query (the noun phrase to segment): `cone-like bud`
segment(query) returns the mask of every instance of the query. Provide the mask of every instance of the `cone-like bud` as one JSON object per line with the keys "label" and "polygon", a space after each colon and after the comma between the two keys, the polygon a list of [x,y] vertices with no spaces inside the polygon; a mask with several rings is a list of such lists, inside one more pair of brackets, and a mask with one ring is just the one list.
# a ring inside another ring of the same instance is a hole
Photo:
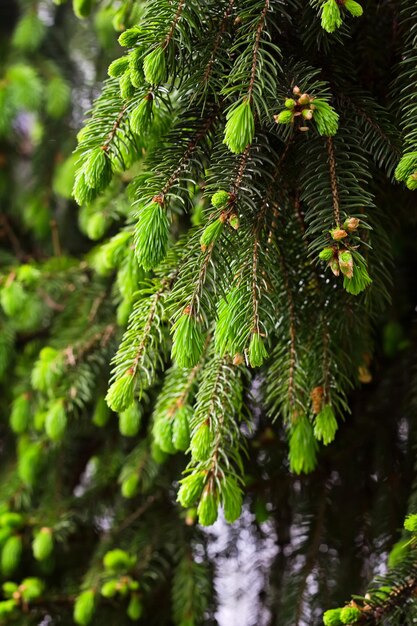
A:
{"label": "cone-like bud", "polygon": [[409,531],[415,533],[417,533],[417,514],[411,514],[406,517],[406,518],[404,522],[404,528]]}
{"label": "cone-like bud", "polygon": [[113,580],[106,581],[102,586],[100,592],[103,597],[107,598],[111,598],[115,596],[117,594],[118,590],[118,586],[119,584],[117,579],[111,579]]}
{"label": "cone-like bud", "polygon": [[335,276],[339,276],[340,275],[340,271],[339,262],[337,258],[332,258],[329,263],[329,266],[332,272]]}
{"label": "cone-like bud", "polygon": [[13,535],[8,538],[3,546],[1,554],[1,568],[2,574],[6,577],[10,575],[16,570],[19,565],[21,557],[22,551],[22,539],[20,535]]}
{"label": "cone-like bud", "polygon": [[153,96],[149,94],[143,98],[139,104],[133,111],[130,117],[130,125],[133,131],[134,132],[139,135],[144,135],[149,129],[152,120],[153,102]]}
{"label": "cone-like bud", "polygon": [[142,614],[143,610],[142,604],[138,595],[136,594],[132,594],[127,610],[127,614],[129,618],[133,621],[139,620]]}
{"label": "cone-like bud", "polygon": [[230,198],[230,194],[226,191],[222,190],[219,190],[212,195],[211,202],[212,206],[216,208],[224,208],[227,204]]}
{"label": "cone-like bud", "polygon": [[343,227],[346,231],[351,232],[355,231],[358,227],[360,222],[360,219],[355,217],[348,217],[344,222]]}
{"label": "cone-like bud", "polygon": [[329,231],[331,236],[333,240],[338,241],[339,241],[348,236],[348,234],[345,230],[340,228],[340,226]]}
{"label": "cone-like bud", "polygon": [[186,451],[190,443],[190,434],[189,423],[192,416],[192,409],[190,406],[184,405],[176,411],[172,427],[172,441],[176,449],[182,451]]}
{"label": "cone-like bud", "polygon": [[305,93],[303,94],[301,94],[298,101],[298,104],[304,106],[310,103],[310,98],[309,94]]}
{"label": "cone-like bud", "polygon": [[45,420],[45,432],[50,439],[55,442],[62,440],[67,426],[67,417],[63,398],[59,398],[51,403],[48,409]]}
{"label": "cone-like bud", "polygon": [[344,5],[347,11],[354,17],[358,17],[362,16],[363,12],[363,9],[361,5],[355,0],[345,0]]}
{"label": "cone-like bud", "polygon": [[314,435],[317,440],[322,441],[326,446],[333,441],[338,427],[337,421],[335,417],[333,409],[331,405],[327,403],[323,408],[316,416],[314,424]]}
{"label": "cone-like bud", "polygon": [[75,602],[73,616],[74,622],[80,626],[88,626],[91,622],[93,618],[95,610],[95,594],[93,590],[90,589],[83,592],[77,597]]}
{"label": "cone-like bud", "polygon": [[258,332],[252,333],[250,344],[249,343],[248,356],[249,362],[251,367],[258,367],[262,365],[264,361],[268,356],[268,353],[265,347],[263,339]]}
{"label": "cone-like bud", "polygon": [[350,625],[354,624],[359,621],[361,615],[361,611],[358,607],[352,606],[347,606],[341,609],[340,617],[342,624]]}
{"label": "cone-like bud", "polygon": [[209,426],[207,423],[203,423],[193,434],[191,440],[190,447],[193,460],[204,461],[208,459],[210,455],[213,443],[213,437]]}
{"label": "cone-like bud", "polygon": [[130,556],[127,552],[121,549],[115,549],[106,553],[103,559],[103,564],[105,569],[110,572],[115,572],[117,573],[124,572],[131,568],[135,563],[135,558]]}
{"label": "cone-like bud", "polygon": [[166,64],[165,53],[161,46],[158,46],[144,58],[143,64],[143,68],[145,79],[147,82],[153,85],[157,85],[165,81],[166,77]]}
{"label": "cone-like bud", "polygon": [[191,473],[180,481],[181,485],[177,497],[177,501],[185,508],[192,506],[199,497],[202,491],[206,477],[204,472],[194,472]]}
{"label": "cone-like bud", "polygon": [[123,56],[114,60],[109,66],[108,71],[108,75],[111,77],[118,78],[123,75],[126,70],[128,69],[129,65],[129,59],[127,56]]}
{"label": "cone-like bud", "polygon": [[138,474],[134,473],[124,479],[121,485],[121,492],[123,497],[129,499],[135,497],[138,492],[139,482],[139,478]]}
{"label": "cone-like bud", "polygon": [[120,89],[120,93],[123,100],[128,100],[134,96],[135,92],[135,87],[132,82],[131,79],[130,71],[126,71],[119,80]]}
{"label": "cone-like bud", "polygon": [[92,189],[99,191],[105,188],[110,182],[112,175],[112,166],[111,161],[106,151],[100,147],[91,150],[85,159],[82,168],[86,184]]}
{"label": "cone-like bud", "polygon": [[91,11],[93,0],[73,0],[73,10],[76,16],[81,19],[88,17]]}
{"label": "cone-like bud", "polygon": [[168,454],[175,454],[176,449],[173,443],[172,424],[171,420],[164,418],[160,418],[155,421],[153,428],[153,435],[156,442],[162,451]]}
{"label": "cone-like bud", "polygon": [[353,258],[352,253],[348,250],[340,250],[338,256],[340,269],[347,278],[351,279],[353,275]]}
{"label": "cone-like bud", "polygon": [[287,124],[292,123],[294,116],[292,110],[284,110],[279,113],[279,114],[274,116],[274,119],[276,123],[283,124]]}
{"label": "cone-like bud", "polygon": [[323,29],[330,33],[334,32],[338,28],[342,25],[342,20],[340,10],[336,1],[337,0],[327,0],[323,5],[322,9],[321,20],[321,24]]}
{"label": "cone-like bud", "polygon": [[242,503],[242,492],[236,480],[233,476],[229,476],[222,482],[221,493],[221,497],[225,518],[227,522],[232,523],[238,519],[241,513]]}
{"label": "cone-like bud", "polygon": [[155,201],[147,204],[140,209],[138,213],[138,219],[134,235],[135,243],[135,251],[138,262],[146,271],[155,268],[165,256],[168,241],[169,231],[169,221],[166,211],[162,205]]}
{"label": "cone-like bud", "polygon": [[171,330],[173,334],[172,356],[179,366],[188,368],[196,365],[200,358],[203,350],[205,339],[204,334],[201,328],[201,324],[192,316],[187,312],[182,315],[173,326]]}
{"label": "cone-like bud", "polygon": [[323,622],[324,626],[341,626],[342,623],[340,617],[341,609],[339,608],[335,608],[337,609],[331,609],[326,611],[323,616]]}
{"label": "cone-like bud", "polygon": [[119,431],[123,436],[128,437],[132,437],[136,436],[139,430],[141,422],[141,416],[142,416],[140,408],[137,403],[133,402],[130,406],[119,414]]}
{"label": "cone-like bud", "polygon": [[244,100],[241,104],[229,110],[225,130],[224,142],[232,152],[238,154],[244,151],[247,145],[251,143],[253,139],[255,131],[254,117],[249,100]]}
{"label": "cone-like bud", "polygon": [[297,474],[310,472],[316,467],[316,459],[317,443],[314,437],[313,429],[310,421],[306,415],[301,415],[296,418],[296,422],[292,425],[289,442],[289,451],[290,469]]}
{"label": "cone-like bud", "polygon": [[294,108],[296,105],[296,101],[292,98],[287,98],[285,101],[285,107],[288,109],[294,109]]}
{"label": "cone-like bud", "polygon": [[319,254],[319,258],[324,261],[330,261],[330,259],[332,259],[334,255],[334,249],[331,247],[327,247],[322,250],[321,250]]}
{"label": "cone-like bud", "polygon": [[302,114],[303,118],[307,120],[311,120],[313,117],[313,111],[310,109],[304,109],[302,112]]}
{"label": "cone-like bud", "polygon": [[135,379],[133,370],[128,369],[125,374],[115,380],[109,388],[105,399],[109,407],[116,412],[121,412],[128,408],[132,404],[134,397],[134,391]]}
{"label": "cone-like bud", "polygon": [[318,131],[322,136],[332,136],[336,134],[338,130],[338,126],[339,116],[336,112],[326,101],[316,98],[314,100],[313,118],[316,123]]}
{"label": "cone-like bud", "polygon": [[123,47],[133,47],[137,43],[141,36],[142,32],[139,27],[134,27],[126,30],[120,35],[118,40],[119,44]]}
{"label": "cone-like bud", "polygon": [[217,519],[218,513],[218,503],[216,495],[210,487],[211,486],[207,485],[204,490],[198,506],[197,508],[197,512],[200,524],[204,526],[209,526],[213,524]]}
{"label": "cone-like bud", "polygon": [[19,396],[14,400],[10,417],[10,425],[12,429],[16,434],[20,434],[26,431],[28,427],[30,419],[31,411],[30,397],[28,393],[24,393]]}
{"label": "cone-like bud", "polygon": [[53,543],[54,545],[52,530],[47,527],[42,527],[36,535],[32,543],[32,549],[35,560],[42,561],[49,557],[53,550]]}
{"label": "cone-like bud", "polygon": [[234,230],[238,230],[239,229],[240,223],[239,216],[235,213],[234,213],[230,215],[228,220],[229,224]]}
{"label": "cone-like bud", "polygon": [[110,411],[108,406],[104,398],[105,397],[100,397],[96,403],[92,419],[93,424],[99,427],[104,427],[106,424],[110,416]]}

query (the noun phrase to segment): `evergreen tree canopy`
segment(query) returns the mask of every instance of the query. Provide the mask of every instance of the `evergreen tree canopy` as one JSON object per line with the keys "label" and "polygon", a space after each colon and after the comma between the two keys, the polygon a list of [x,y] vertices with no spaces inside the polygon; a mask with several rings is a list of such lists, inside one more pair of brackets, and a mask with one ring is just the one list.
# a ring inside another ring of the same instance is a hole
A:
{"label": "evergreen tree canopy", "polygon": [[[220,609],[230,603],[240,626],[403,625],[417,620],[417,486],[415,472],[417,384],[415,314],[417,147],[417,4],[410,0],[58,0],[3,0],[0,10],[0,528],[0,624],[122,626],[135,622],[154,626],[227,625]],[[248,574],[242,593],[254,599],[246,616],[238,600],[224,598],[223,580],[229,564],[245,558],[242,543],[255,547],[254,586]]]}

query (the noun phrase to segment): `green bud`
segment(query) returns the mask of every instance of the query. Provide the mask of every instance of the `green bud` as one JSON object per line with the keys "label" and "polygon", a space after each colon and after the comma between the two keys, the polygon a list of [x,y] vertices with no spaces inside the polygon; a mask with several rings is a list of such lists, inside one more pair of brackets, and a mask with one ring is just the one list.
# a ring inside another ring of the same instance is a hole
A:
{"label": "green bud", "polygon": [[136,594],[132,594],[127,610],[127,614],[129,618],[133,621],[139,620],[142,614],[143,610],[142,604],[138,595]]}
{"label": "green bud", "polygon": [[165,256],[168,243],[169,229],[169,222],[166,210],[157,202],[151,202],[140,208],[137,217],[137,222],[134,235],[135,241],[135,251],[137,260],[140,266],[147,270],[155,268]]}
{"label": "green bud", "polygon": [[168,457],[167,453],[164,452],[157,443],[156,441],[152,441],[151,444],[151,456],[154,461],[159,464],[163,464],[167,459]]}
{"label": "green bud", "polygon": [[194,316],[184,313],[175,323],[170,331],[173,334],[172,357],[180,367],[190,368],[195,366],[201,357],[204,348],[205,338],[200,322],[196,320]]}
{"label": "green bud", "polygon": [[227,522],[232,523],[238,519],[241,513],[242,503],[242,492],[236,480],[233,476],[229,476],[222,482],[221,495],[225,518]]}
{"label": "green bud", "polygon": [[408,177],[406,181],[406,185],[409,190],[413,191],[417,189],[417,171],[416,171]]}
{"label": "green bud", "polygon": [[411,514],[406,517],[406,518],[404,522],[404,528],[408,531],[410,532],[417,533],[417,514]]}
{"label": "green bud", "polygon": [[319,258],[324,261],[329,261],[334,255],[334,249],[331,247],[327,247],[322,250],[321,250],[319,254]]}
{"label": "green bud", "polygon": [[199,498],[205,482],[205,472],[194,472],[191,473],[180,481],[181,485],[177,497],[177,501],[185,508],[187,508],[194,504],[197,499]]}
{"label": "green bud", "polygon": [[417,170],[417,151],[405,154],[404,154],[398,164],[394,175],[397,180],[406,181],[410,175]]}
{"label": "green bud", "polygon": [[338,257],[340,270],[347,278],[351,279],[353,275],[353,256],[349,250],[343,250],[339,252]]}
{"label": "green bud", "polygon": [[314,435],[317,440],[322,441],[326,446],[333,441],[338,427],[337,421],[335,417],[333,409],[331,405],[327,403],[315,418],[314,429]]}
{"label": "green bud", "polygon": [[237,106],[229,110],[227,116],[227,120],[224,137],[224,142],[231,151],[236,154],[242,153],[248,145],[252,142],[255,132],[255,127],[254,118],[250,102],[246,99]]}
{"label": "green bud", "polygon": [[24,578],[20,586],[22,597],[25,602],[29,602],[38,598],[41,596],[44,590],[44,583],[38,578],[34,577]]}
{"label": "green bud", "polygon": [[354,17],[358,17],[362,16],[363,12],[363,8],[362,7],[359,3],[354,0],[345,0],[344,6],[349,13]]}
{"label": "green bud", "polygon": [[134,473],[124,479],[121,485],[121,492],[123,497],[127,499],[131,499],[131,498],[135,497],[138,492],[139,484],[139,478],[138,474]]}
{"label": "green bud", "polygon": [[96,241],[102,238],[106,231],[109,225],[109,220],[103,212],[99,211],[94,213],[88,217],[85,227],[86,234],[91,240]]}
{"label": "green bud", "polygon": [[165,81],[167,72],[166,65],[165,53],[162,47],[158,46],[144,58],[143,64],[143,68],[145,79],[147,82],[153,85],[157,85]]}
{"label": "green bud", "polygon": [[0,514],[0,527],[7,527],[13,529],[19,528],[23,526],[24,520],[23,516],[19,513],[8,511]]}
{"label": "green bud", "polygon": [[190,445],[191,452],[193,460],[200,461],[204,461],[208,459],[210,455],[213,443],[213,437],[209,426],[207,423],[203,423],[192,435]]}
{"label": "green bud", "polygon": [[290,434],[289,445],[289,451],[290,469],[297,474],[310,472],[316,467],[316,461],[317,443],[314,435],[312,426],[310,421],[306,415],[300,415],[292,425]]}
{"label": "green bud", "polygon": [[130,53],[128,57],[129,61],[129,65],[130,77],[132,83],[134,87],[138,88],[142,86],[144,82],[144,76],[142,64],[142,50],[139,48],[134,48]]}
{"label": "green bud", "polygon": [[344,289],[349,293],[353,295],[357,295],[369,286],[373,282],[369,275],[367,269],[365,261],[360,259],[360,257],[355,257],[355,261],[356,259],[353,275],[351,278],[345,275],[343,285]]}
{"label": "green bud", "polygon": [[218,514],[218,505],[217,498],[215,494],[207,485],[204,490],[201,498],[197,508],[197,512],[200,524],[204,526],[209,526],[213,524],[217,520]]}
{"label": "green bud", "polygon": [[337,4],[336,0],[328,0],[322,5],[321,24],[323,29],[330,33],[334,32],[338,28],[342,25],[342,20],[339,8]]}
{"label": "green bud", "polygon": [[130,556],[127,552],[121,549],[115,549],[106,553],[103,559],[103,563],[104,567],[107,571],[118,573],[123,572],[129,569],[133,566],[135,562],[135,558]]}
{"label": "green bud", "polygon": [[50,439],[55,442],[61,441],[64,435],[67,425],[67,417],[63,398],[59,398],[51,403],[49,406],[45,421],[45,432]]}
{"label": "green bud", "polygon": [[[313,101],[314,107],[313,118],[316,123],[319,134],[323,136],[332,136],[336,134],[338,130],[338,126],[339,116],[336,112],[326,101],[316,98]],[[330,0],[333,2],[336,0]]]}
{"label": "green bud", "polygon": [[123,47],[133,47],[138,41],[142,33],[141,29],[138,27],[134,27],[124,31],[119,37],[118,42]]}
{"label": "green bud", "polygon": [[110,598],[114,597],[117,593],[118,589],[118,581],[117,579],[113,579],[106,582],[102,585],[101,590],[100,592],[102,596],[106,598]]}
{"label": "green bud", "polygon": [[8,576],[14,573],[19,565],[21,557],[22,551],[22,540],[21,536],[17,535],[13,535],[8,538],[3,546],[1,554],[1,569],[4,576]]}
{"label": "green bud", "polygon": [[14,433],[20,434],[26,431],[28,427],[30,419],[31,413],[31,405],[29,395],[28,393],[23,393],[14,400],[10,417],[10,425]]}
{"label": "green bud", "polygon": [[129,58],[126,56],[124,56],[114,60],[109,66],[108,71],[108,75],[111,77],[118,78],[122,76],[129,66]]}
{"label": "green bud", "polygon": [[231,214],[228,220],[229,225],[235,230],[238,230],[240,225],[240,221],[239,217],[236,213],[232,213],[234,214]]}
{"label": "green bud", "polygon": [[152,120],[153,108],[153,97],[149,94],[144,97],[136,108],[132,112],[130,116],[130,125],[133,132],[139,135],[145,135],[149,129]]}
{"label": "green bud", "polygon": [[263,340],[259,333],[253,332],[251,338],[248,353],[249,362],[251,367],[258,367],[262,365],[264,361],[268,356]]}
{"label": "green bud", "polygon": [[79,205],[87,204],[91,203],[96,196],[97,195],[95,191],[87,185],[84,174],[83,169],[81,169],[77,172],[72,190],[72,194],[74,198]]}
{"label": "green bud", "polygon": [[119,414],[119,430],[122,435],[126,437],[132,437],[136,436],[139,431],[142,416],[140,408],[137,403],[132,403],[129,407]]}
{"label": "green bud", "polygon": [[28,10],[20,19],[13,33],[12,40],[12,46],[17,49],[24,52],[33,52],[38,49],[44,38],[46,33],[46,29],[44,24],[35,10]]}
{"label": "green bud", "polygon": [[218,219],[206,226],[200,238],[200,244],[202,249],[204,250],[218,239],[223,229],[224,224],[224,220]]}
{"label": "green bud", "polygon": [[361,611],[359,608],[352,606],[347,606],[341,609],[340,616],[341,623],[350,625],[356,623],[360,619],[361,615]]}
{"label": "green bud", "polygon": [[274,116],[274,119],[276,123],[283,124],[288,124],[292,123],[294,118],[293,116],[293,112],[290,110],[284,110],[279,113],[279,114]]}
{"label": "green bud", "polygon": [[75,602],[73,616],[74,622],[80,626],[88,626],[91,622],[93,618],[95,610],[95,595],[94,591],[90,589],[83,592],[77,597]]}
{"label": "green bud", "polygon": [[342,623],[340,617],[341,609],[339,608],[335,608],[337,609],[331,609],[325,612],[323,616],[323,622],[324,626],[340,626]]}
{"label": "green bud", "polygon": [[41,444],[37,442],[32,444],[26,448],[23,452],[19,454],[18,463],[18,474],[23,483],[29,486],[33,486],[38,478],[42,465],[43,453]]}
{"label": "green bud", "polygon": [[163,452],[170,454],[174,454],[176,451],[172,441],[172,425],[171,420],[164,418],[160,418],[155,421],[153,428],[153,435],[156,442]]}
{"label": "green bud", "polygon": [[104,427],[108,421],[110,415],[110,411],[106,403],[105,398],[101,396],[98,400],[95,406],[92,418],[92,423],[99,427]]}
{"label": "green bud", "polygon": [[134,397],[135,379],[133,371],[129,369],[125,374],[115,380],[109,388],[105,399],[109,407],[114,411],[119,413],[125,410],[132,404]]}
{"label": "green bud", "polygon": [[14,280],[3,287],[0,293],[0,302],[5,314],[9,317],[13,317],[19,314],[27,305],[28,299],[28,295],[25,291],[21,283]]}
{"label": "green bud", "polygon": [[92,8],[93,0],[73,0],[73,9],[76,16],[81,19],[88,17],[90,13]]}
{"label": "green bud", "polygon": [[6,616],[11,614],[17,606],[18,605],[17,601],[13,599],[8,599],[10,600],[2,601],[0,603],[0,617]]}
{"label": "green bud", "polygon": [[221,190],[219,190],[212,195],[211,202],[212,206],[219,209],[223,208],[226,206],[230,199],[230,195],[227,191]]}
{"label": "green bud", "polygon": [[34,557],[37,561],[42,561],[48,558],[51,554],[53,550],[54,543],[52,531],[49,527],[42,527],[36,535],[32,543],[32,549]]}
{"label": "green bud", "polygon": [[410,540],[400,540],[395,543],[390,552],[388,556],[388,568],[392,568],[396,567],[402,563],[409,553],[410,545]]}
{"label": "green bud", "polygon": [[294,109],[294,108],[296,105],[296,101],[292,98],[287,98],[285,101],[285,107],[288,109]]}
{"label": "green bud", "polygon": [[185,451],[189,447],[190,441],[190,432],[189,425],[192,415],[192,407],[185,405],[178,409],[175,414],[172,426],[172,442],[176,450]]}
{"label": "green bud", "polygon": [[119,79],[120,91],[121,96],[123,100],[128,100],[134,96],[135,92],[135,88],[131,80],[130,71],[126,71]]}
{"label": "green bud", "polygon": [[57,74],[49,80],[46,87],[45,99],[46,101],[46,111],[49,116],[54,119],[60,119],[67,113],[71,100],[71,91],[67,81]]}
{"label": "green bud", "polygon": [[15,583],[10,581],[6,581],[2,586],[3,593],[6,598],[8,598],[12,597],[14,593],[18,590],[18,585]]}

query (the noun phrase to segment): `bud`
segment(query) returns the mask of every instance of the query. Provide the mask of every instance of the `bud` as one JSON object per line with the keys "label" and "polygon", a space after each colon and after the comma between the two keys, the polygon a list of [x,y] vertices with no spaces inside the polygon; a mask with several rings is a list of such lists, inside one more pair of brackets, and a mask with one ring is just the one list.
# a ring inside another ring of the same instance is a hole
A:
{"label": "bud", "polygon": [[345,0],[345,1],[344,5],[346,10],[354,17],[358,17],[362,16],[363,12],[363,9],[361,5],[355,0]]}
{"label": "bud", "polygon": [[321,24],[323,29],[330,33],[334,32],[338,28],[342,25],[342,19],[339,7],[336,0],[328,0],[322,5]]}
{"label": "bud", "polygon": [[334,258],[330,260],[329,266],[331,270],[335,276],[339,276],[340,272],[339,262],[338,259]]}
{"label": "bud", "polygon": [[212,446],[213,440],[212,434],[209,426],[207,423],[203,423],[193,434],[190,445],[192,456],[194,460],[200,461],[204,461],[209,458]]}
{"label": "bud", "polygon": [[258,367],[262,365],[264,361],[268,356],[263,340],[259,332],[253,332],[249,346],[248,354],[249,362],[251,367]]}
{"label": "bud", "polygon": [[21,536],[17,535],[11,535],[6,541],[3,547],[1,554],[1,570],[3,575],[7,577],[13,573],[17,568],[20,562],[22,550],[22,540]]}
{"label": "bud", "polygon": [[126,373],[119,378],[115,380],[109,388],[105,399],[108,405],[113,411],[120,412],[128,408],[132,404],[134,397],[134,391],[135,381],[134,372],[129,369]]}
{"label": "bud", "polygon": [[299,131],[304,132],[305,132],[309,131],[309,127],[305,126],[300,126],[299,129]]}
{"label": "bud", "polygon": [[236,353],[233,358],[233,365],[238,366],[243,364],[244,362],[244,358],[242,354],[240,353]]}
{"label": "bud", "polygon": [[93,590],[89,589],[81,593],[76,599],[74,607],[73,618],[76,624],[80,626],[88,626],[92,620],[94,615],[95,607],[95,595]]}
{"label": "bud", "polygon": [[161,449],[164,452],[168,454],[175,454],[176,450],[173,444],[172,437],[172,425],[171,420],[164,417],[162,417],[154,421],[153,434],[155,441]]}
{"label": "bud", "polygon": [[218,507],[217,498],[215,494],[208,484],[204,490],[197,509],[198,519],[199,517],[199,523],[204,526],[209,526],[213,524],[217,519],[218,513]]}
{"label": "bud", "polygon": [[28,427],[30,419],[31,412],[30,397],[28,393],[23,393],[15,399],[12,406],[12,410],[10,418],[10,425],[14,433],[20,434],[26,431]]}
{"label": "bud", "polygon": [[135,562],[135,558],[130,556],[127,552],[121,549],[115,549],[110,551],[105,554],[103,560],[103,564],[105,569],[111,572],[118,572],[125,571],[132,567]]}
{"label": "bud", "polygon": [[22,599],[26,602],[39,598],[42,594],[44,590],[44,583],[38,578],[34,577],[30,577],[23,580],[19,587],[19,592],[21,593]]}
{"label": "bud", "polygon": [[341,609],[340,615],[340,619],[342,624],[351,625],[355,623],[360,619],[361,615],[361,611],[358,607],[354,606],[347,606]]}
{"label": "bud", "polygon": [[300,95],[298,102],[299,105],[306,105],[310,103],[310,97],[307,93],[303,93],[305,94]]}
{"label": "bud", "polygon": [[324,626],[340,626],[341,622],[340,617],[341,611],[340,607],[335,609],[331,609],[326,611],[323,616],[323,622]]}
{"label": "bud", "polygon": [[344,230],[339,227],[338,227],[329,231],[331,236],[333,240],[338,241],[348,236],[348,233]]}
{"label": "bud", "polygon": [[302,115],[304,119],[311,120],[313,117],[313,111],[310,109],[305,109],[302,111]]}
{"label": "bud", "polygon": [[327,247],[320,251],[319,256],[320,260],[326,261],[330,261],[331,258],[333,258],[335,250],[331,247]]}
{"label": "bud", "polygon": [[133,621],[139,620],[142,614],[143,608],[139,596],[136,594],[132,594],[127,610],[127,614],[129,618]]}
{"label": "bud", "polygon": [[188,526],[192,526],[196,523],[197,517],[197,509],[195,508],[190,508],[186,511],[185,524]]}
{"label": "bud", "polygon": [[199,498],[204,484],[206,474],[203,472],[199,472],[195,473],[193,472],[181,480],[181,486],[178,492],[177,501],[184,507],[190,507]]}
{"label": "bud", "polygon": [[291,98],[287,98],[285,101],[285,107],[288,109],[294,109],[295,105],[296,107],[296,102],[295,100]]}
{"label": "bud", "polygon": [[238,106],[231,108],[227,114],[227,119],[224,137],[224,142],[231,151],[236,154],[242,153],[248,144],[252,142],[255,132],[255,124],[251,104],[249,99],[244,99]]}
{"label": "bud", "polygon": [[317,440],[323,442],[326,446],[333,441],[338,427],[337,421],[332,407],[330,404],[326,404],[321,411],[317,415],[314,424],[314,435]]}
{"label": "bud", "polygon": [[104,583],[101,588],[100,592],[102,596],[106,598],[110,598],[114,597],[117,593],[118,589],[118,581],[117,579],[113,579]]}
{"label": "bud", "polygon": [[186,451],[190,443],[190,437],[189,422],[192,416],[192,410],[190,406],[182,406],[176,411],[172,427],[172,442],[176,450]]}
{"label": "bud", "polygon": [[351,217],[346,219],[343,225],[343,228],[348,231],[351,232],[355,231],[358,227],[360,222],[359,218]]}
{"label": "bud", "polygon": [[407,531],[415,533],[417,533],[417,514],[412,514],[407,516],[404,522],[404,527]]}
{"label": "bud", "polygon": [[64,403],[64,399],[61,398],[56,400],[49,406],[45,421],[45,431],[50,440],[56,442],[62,440],[67,426],[67,418]]}
{"label": "bud", "polygon": [[111,77],[118,78],[128,69],[129,63],[129,57],[124,56],[114,60],[109,66],[108,71],[108,75]]}
{"label": "bud", "polygon": [[211,202],[212,206],[216,208],[224,208],[227,204],[228,203],[230,198],[230,194],[226,191],[222,190],[219,190],[212,195]]}
{"label": "bud", "polygon": [[206,226],[200,238],[200,244],[202,249],[204,250],[218,239],[223,229],[224,221],[219,218],[214,221]]}
{"label": "bud", "polygon": [[32,543],[32,549],[34,557],[37,561],[42,561],[49,557],[53,550],[53,539],[52,530],[47,527],[43,527],[36,535]]}
{"label": "bud", "polygon": [[317,386],[311,391],[310,396],[310,397],[312,401],[312,409],[314,414],[316,414],[320,412],[321,408],[324,390],[322,386]]}
{"label": "bud", "polygon": [[274,115],[274,119],[276,123],[283,124],[287,124],[292,123],[293,119],[293,112],[290,110],[282,110],[278,115]]}
{"label": "bud", "polygon": [[119,414],[119,430],[120,434],[126,437],[132,437],[136,436],[139,431],[142,416],[140,408],[138,403],[133,402],[130,406]]}
{"label": "bud", "polygon": [[234,230],[238,230],[240,223],[239,216],[235,213],[234,213],[230,215],[229,220],[228,220],[230,225]]}
{"label": "bud", "polygon": [[339,251],[338,260],[339,258],[339,266],[341,271],[347,278],[351,279],[353,275],[353,258],[351,252],[348,250]]}
{"label": "bud", "polygon": [[301,92],[300,88],[298,86],[294,86],[293,90],[292,90],[294,95],[299,95]]}
{"label": "bud", "polygon": [[134,498],[138,491],[139,481],[139,476],[135,473],[131,474],[131,475],[124,479],[121,485],[121,492],[123,497],[127,499]]}

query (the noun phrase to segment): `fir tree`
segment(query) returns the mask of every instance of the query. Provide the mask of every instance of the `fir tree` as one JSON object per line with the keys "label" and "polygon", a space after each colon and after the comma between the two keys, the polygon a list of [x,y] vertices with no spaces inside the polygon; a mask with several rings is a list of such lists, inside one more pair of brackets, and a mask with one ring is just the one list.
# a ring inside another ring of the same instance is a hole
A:
{"label": "fir tree", "polygon": [[1,579],[0,622],[7,624],[130,624],[193,626],[216,623],[218,562],[209,558],[210,532],[204,529],[220,518],[224,534],[231,523],[229,550],[242,530],[258,545],[267,534],[276,539],[277,550],[267,569],[263,596],[254,607],[253,622],[281,625],[411,624],[417,612],[417,511],[415,475],[416,339],[414,327],[415,195],[417,187],[416,48],[417,9],[413,0],[207,0],[72,0],[9,0],[2,5],[0,80],[0,378],[1,390],[0,567]]}

